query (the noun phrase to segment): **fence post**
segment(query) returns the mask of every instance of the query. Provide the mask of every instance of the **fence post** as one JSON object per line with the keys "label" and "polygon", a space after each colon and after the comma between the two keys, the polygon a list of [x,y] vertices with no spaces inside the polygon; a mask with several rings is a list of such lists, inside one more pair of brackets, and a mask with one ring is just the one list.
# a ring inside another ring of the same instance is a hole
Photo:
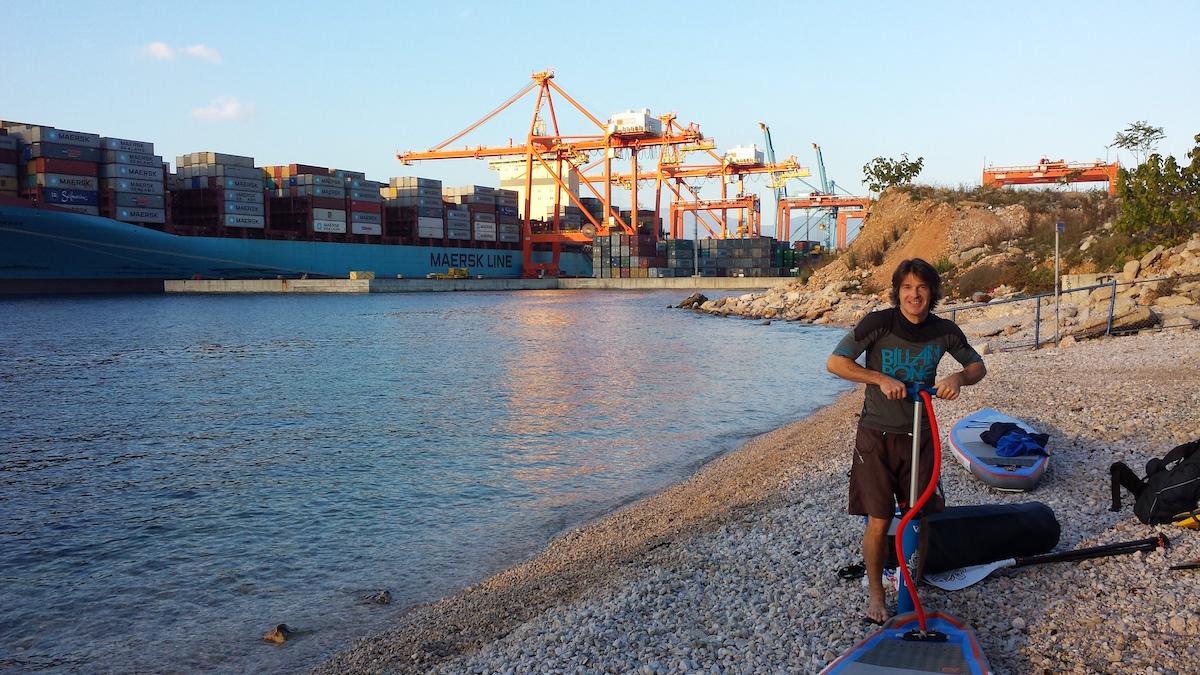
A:
{"label": "fence post", "polygon": [[1112,281],[1112,294],[1110,300],[1110,306],[1107,326],[1106,331],[1106,336],[1111,335],[1113,325],[1115,308],[1115,300],[1117,289],[1117,281],[1115,276]]}
{"label": "fence post", "polygon": [[1036,350],[1040,349],[1040,318],[1041,296],[1035,296],[1035,340],[1034,349]]}

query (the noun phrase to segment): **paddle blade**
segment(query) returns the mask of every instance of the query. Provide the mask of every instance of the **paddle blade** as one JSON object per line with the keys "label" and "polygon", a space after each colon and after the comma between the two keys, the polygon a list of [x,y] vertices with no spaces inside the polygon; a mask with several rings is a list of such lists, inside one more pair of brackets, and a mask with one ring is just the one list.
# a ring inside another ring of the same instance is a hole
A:
{"label": "paddle blade", "polygon": [[960,590],[979,582],[996,570],[1008,567],[1013,567],[1016,563],[1015,559],[1008,559],[990,563],[960,568],[934,574],[927,574],[923,576],[924,581],[943,590],[950,591]]}

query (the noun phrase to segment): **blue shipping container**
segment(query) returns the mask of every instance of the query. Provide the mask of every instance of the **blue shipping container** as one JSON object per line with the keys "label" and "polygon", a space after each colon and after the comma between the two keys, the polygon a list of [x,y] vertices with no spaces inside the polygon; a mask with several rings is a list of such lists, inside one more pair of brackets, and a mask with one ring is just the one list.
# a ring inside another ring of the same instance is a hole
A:
{"label": "blue shipping container", "polygon": [[50,203],[61,204],[69,204],[93,206],[99,204],[98,193],[94,191],[74,190],[70,189],[48,188],[43,191],[45,201]]}

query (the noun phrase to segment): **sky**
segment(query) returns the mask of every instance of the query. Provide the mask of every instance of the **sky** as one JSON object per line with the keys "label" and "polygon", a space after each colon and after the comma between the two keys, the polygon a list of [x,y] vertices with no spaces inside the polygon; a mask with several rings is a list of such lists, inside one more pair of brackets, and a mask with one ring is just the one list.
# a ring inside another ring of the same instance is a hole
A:
{"label": "sky", "polygon": [[[498,175],[479,160],[448,160],[401,167],[394,153],[432,148],[479,120],[529,83],[531,73],[554,68],[555,83],[601,120],[629,108],[676,113],[681,123],[695,122],[719,149],[764,142],[759,122],[770,125],[776,157],[794,156],[817,175],[813,143],[820,143],[828,176],[850,193],[865,194],[862,167],[875,157],[925,159],[919,182],[947,186],[978,185],[984,165],[1034,164],[1042,157],[1080,161],[1132,158],[1107,146],[1131,122],[1145,120],[1165,131],[1158,151],[1184,159],[1200,129],[1200,2],[742,2],[634,3],[431,1],[419,2],[96,2],[0,0],[6,27],[0,48],[6,75],[0,88],[0,118],[151,142],[168,161],[185,152],[210,151],[252,156],[259,165],[302,163],[367,172],[370,179],[419,174],[453,185],[498,185]],[[535,99],[531,95],[464,138],[460,144],[505,145],[522,140],[530,125]],[[557,102],[562,133],[594,133],[595,128]],[[765,182],[747,184],[771,202]],[[810,189],[793,181],[790,194]]]}

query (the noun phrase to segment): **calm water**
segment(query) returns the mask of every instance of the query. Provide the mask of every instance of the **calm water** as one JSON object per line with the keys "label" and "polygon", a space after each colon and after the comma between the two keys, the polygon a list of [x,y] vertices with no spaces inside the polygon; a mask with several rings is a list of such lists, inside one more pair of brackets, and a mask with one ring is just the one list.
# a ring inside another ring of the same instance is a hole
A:
{"label": "calm water", "polygon": [[[359,636],[380,628],[407,605],[443,596],[535,554],[554,535],[680,480],[702,464],[754,435],[807,415],[845,388],[824,372],[824,361],[844,331],[791,324],[720,320],[665,308],[686,292],[591,292],[453,293],[426,295],[52,298],[0,300],[0,672],[301,672]],[[303,632],[282,648],[258,638],[282,621]],[[393,593],[390,606],[363,599],[381,588]]]}

